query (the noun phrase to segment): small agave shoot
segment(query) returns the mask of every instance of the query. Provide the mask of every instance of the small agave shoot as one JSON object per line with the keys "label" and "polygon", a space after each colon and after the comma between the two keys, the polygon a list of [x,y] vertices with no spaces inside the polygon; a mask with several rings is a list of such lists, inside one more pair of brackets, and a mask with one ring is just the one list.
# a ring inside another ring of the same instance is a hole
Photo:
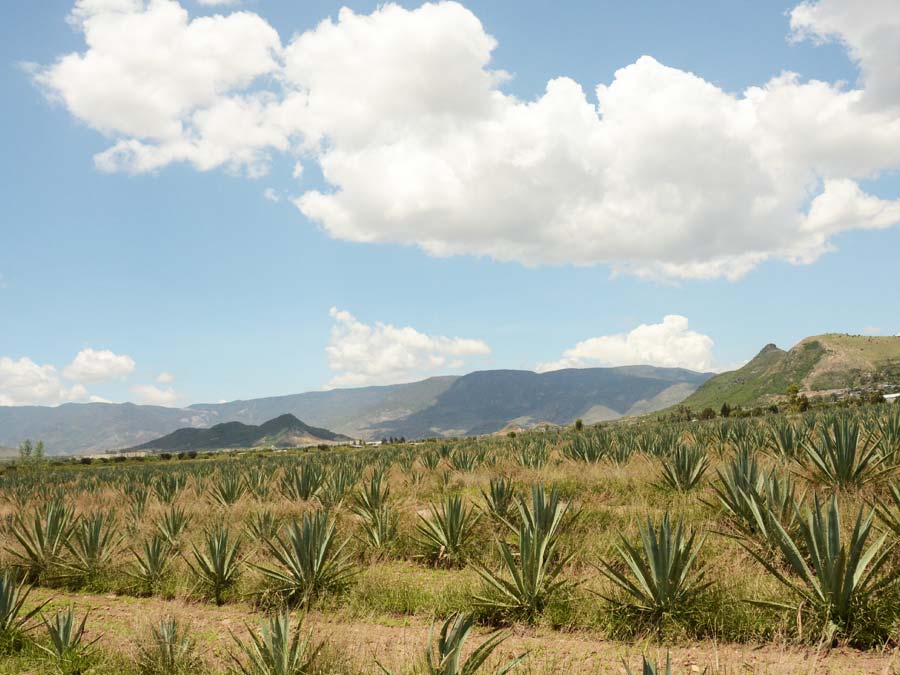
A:
{"label": "small agave shoot", "polygon": [[[774,525],[780,550],[787,567],[772,561],[771,557],[751,544],[744,542],[745,549],[780,582],[798,596],[803,606],[812,608],[823,621],[826,636],[837,633],[852,634],[855,621],[875,598],[876,594],[895,583],[899,571],[887,572],[886,567],[893,549],[893,545],[885,547],[886,534],[867,547],[873,520],[873,513],[864,514],[863,509],[858,512],[853,530],[847,540],[842,534],[840,514],[837,500],[833,497],[824,509],[816,495],[811,508],[807,508],[806,518],[798,518],[799,536],[792,536],[775,521]],[[776,603],[760,603],[795,610],[799,609]]]}
{"label": "small agave shoot", "polygon": [[621,602],[611,598],[605,598],[611,602],[632,609],[658,626],[667,618],[684,618],[712,583],[705,581],[705,570],[696,568],[697,555],[703,544],[703,539],[697,539],[696,533],[687,531],[680,521],[673,527],[667,512],[657,527],[649,518],[645,527],[640,527],[641,545],[636,547],[623,536],[616,550],[626,569],[620,572],[620,566],[602,561],[600,571],[618,588],[631,597]]}
{"label": "small agave shoot", "polygon": [[80,623],[77,620],[73,609],[70,605],[67,609],[59,609],[50,620],[43,618],[43,622],[49,641],[49,645],[37,644],[38,647],[52,658],[59,672],[65,675],[79,675],[86,672],[90,668],[91,647],[100,637],[85,643],[84,636],[88,613],[85,614]]}
{"label": "small agave shoot", "polygon": [[574,555],[558,552],[559,536],[567,523],[568,504],[562,503],[555,488],[546,496],[542,486],[536,485],[532,487],[532,505],[521,499],[518,504],[520,523],[514,530],[517,537],[515,547],[503,541],[499,542],[501,558],[501,573],[497,574],[482,566],[475,566],[476,571],[486,584],[488,595],[475,598],[478,604],[507,618],[533,621],[543,610],[554,595],[572,586],[561,574]]}
{"label": "small agave shoot", "polygon": [[74,511],[58,498],[49,502],[42,511],[35,512],[30,522],[18,515],[15,519],[12,532],[21,549],[6,549],[13,555],[15,563],[26,570],[28,580],[36,582],[44,581],[53,567],[57,566],[62,560],[63,553],[71,537],[75,520]]}
{"label": "small agave shoot", "polygon": [[669,458],[662,461],[662,484],[670,489],[681,492],[687,492],[697,487],[705,474],[709,467],[709,460],[705,451],[698,447],[679,444]]}
{"label": "small agave shoot", "polygon": [[123,539],[119,534],[114,517],[101,512],[80,519],[74,529],[73,535],[66,545],[74,560],[67,565],[73,570],[75,576],[89,584],[94,583],[111,564],[120,547]]}
{"label": "small agave shoot", "polygon": [[487,492],[482,489],[481,493],[484,503],[481,509],[494,518],[502,522],[509,519],[513,511],[517,494],[511,479],[502,476],[490,479]]}
{"label": "small agave shoot", "polygon": [[874,481],[878,480],[891,471],[893,467],[885,466],[885,457],[881,452],[878,441],[874,438],[863,434],[858,422],[847,417],[835,417],[828,423],[823,423],[820,428],[818,434],[804,444],[806,457],[810,464],[811,477],[816,481],[834,488],[857,488]]}
{"label": "small agave shoot", "polygon": [[240,655],[230,654],[240,673],[244,675],[309,675],[314,672],[315,661],[323,645],[311,646],[312,637],[311,632],[304,635],[302,629],[302,620],[298,621],[296,626],[292,628],[290,614],[285,611],[261,621],[259,632],[250,630],[250,639],[245,643],[232,634]]}
{"label": "small agave shoot", "polygon": [[[642,657],[641,675],[674,675],[671,662],[671,655],[667,650],[665,664],[661,668],[657,661],[647,659],[646,655]],[[635,675],[628,665],[623,660],[626,675]],[[701,672],[706,673],[706,668]]]}
{"label": "small agave shoot", "polygon": [[142,675],[189,675],[200,668],[200,660],[196,651],[196,644],[183,624],[172,616],[163,618],[150,628],[149,636],[139,642],[137,659],[139,670]]}
{"label": "small agave shoot", "polygon": [[430,519],[420,515],[416,528],[419,544],[423,551],[422,556],[430,563],[437,566],[454,567],[463,566],[473,541],[480,516],[472,507],[467,507],[460,496],[452,495],[447,497],[440,506],[430,505]]}
{"label": "small agave shoot", "polygon": [[528,441],[519,441],[514,444],[514,455],[518,463],[524,468],[537,469],[543,468],[549,460],[550,450],[549,445],[545,439],[541,438]]}
{"label": "small agave shoot", "polygon": [[252,538],[263,542],[277,536],[281,525],[280,519],[270,510],[267,509],[261,512],[253,513],[248,520],[246,528]]}
{"label": "small agave shoot", "polygon": [[187,528],[191,521],[191,517],[186,514],[184,509],[172,505],[160,517],[156,522],[156,528],[161,537],[172,547],[177,550],[180,547],[182,538],[186,532]]}
{"label": "small agave shoot", "polygon": [[23,614],[23,609],[31,589],[16,570],[6,570],[0,577],[0,654],[10,651],[19,646],[28,622],[50,601],[45,601],[29,611]]}
{"label": "small agave shoot", "polygon": [[202,583],[209,591],[217,605],[224,605],[224,596],[237,582],[240,572],[240,559],[241,539],[232,537],[228,529],[222,525],[206,533],[203,548],[192,547],[193,562],[188,561],[189,566]]}
{"label": "small agave shoot", "polygon": [[157,592],[168,571],[172,557],[173,549],[167,541],[159,535],[155,535],[143,541],[139,549],[129,549],[134,557],[133,567],[127,573],[135,579],[141,592],[147,595],[152,595]]}
{"label": "small agave shoot", "polygon": [[[463,651],[465,643],[474,625],[473,616],[465,616],[458,613],[445,620],[436,641],[434,637],[434,628],[432,627],[423,658],[422,670],[428,675],[474,675],[480,671],[497,647],[507,639],[508,635],[496,633],[491,636],[469,654],[468,658],[463,659]],[[503,675],[511,671],[526,657],[525,653],[494,669],[493,675]],[[395,675],[379,663],[379,667],[385,675]]]}
{"label": "small agave shoot", "polygon": [[322,512],[303,513],[300,521],[294,520],[287,528],[287,538],[277,537],[265,543],[281,568],[255,566],[266,578],[275,584],[275,590],[284,595],[289,603],[307,606],[314,600],[326,594],[340,591],[356,572],[343,550],[348,542],[338,543],[335,532],[335,521]]}

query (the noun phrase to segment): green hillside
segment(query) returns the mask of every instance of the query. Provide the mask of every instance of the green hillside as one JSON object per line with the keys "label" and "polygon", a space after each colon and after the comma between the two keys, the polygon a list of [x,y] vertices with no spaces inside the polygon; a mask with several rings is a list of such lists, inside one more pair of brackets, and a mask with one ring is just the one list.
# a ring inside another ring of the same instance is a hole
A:
{"label": "green hillside", "polygon": [[708,407],[717,408],[725,401],[732,405],[745,406],[765,403],[785,394],[790,384],[797,384],[801,391],[811,394],[869,386],[900,384],[900,337],[878,337],[826,334],[806,338],[788,351],[781,350],[773,344],[768,345],[753,359],[740,369],[724,373],[712,378],[699,387],[696,392],[683,401],[684,405],[696,410]]}

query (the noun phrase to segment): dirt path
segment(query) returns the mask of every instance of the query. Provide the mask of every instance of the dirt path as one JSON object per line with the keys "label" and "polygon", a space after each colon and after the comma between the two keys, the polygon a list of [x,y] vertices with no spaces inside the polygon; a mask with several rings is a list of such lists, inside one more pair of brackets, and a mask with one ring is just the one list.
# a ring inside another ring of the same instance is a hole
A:
{"label": "dirt path", "polygon": [[[213,669],[221,668],[228,660],[228,649],[233,643],[230,632],[242,637],[246,635],[245,622],[255,626],[260,615],[244,604],[233,604],[222,607],[179,600],[76,594],[35,589],[29,601],[38,602],[53,597],[53,607],[74,603],[79,613],[87,609],[91,611],[88,626],[94,636],[101,632],[100,645],[123,652],[135,651],[134,643],[151,622],[165,615],[173,615],[184,621],[205,651],[205,658]],[[709,641],[671,647],[674,673],[712,673],[735,675],[900,675],[900,654],[895,651],[881,653],[839,649],[820,652],[788,646],[716,644]],[[529,659],[519,672],[531,675],[558,673],[565,675],[623,674],[622,659],[626,658],[637,673],[642,651],[664,660],[666,649],[650,644],[629,644],[604,641],[587,632],[562,633],[544,629],[517,628],[497,652],[505,659],[529,651]],[[375,672],[375,658],[389,667],[400,669],[419,654],[428,637],[429,626],[415,618],[399,617],[395,620],[373,621],[349,621],[311,612],[305,621],[317,637],[326,639],[337,653],[343,655],[365,672]]]}

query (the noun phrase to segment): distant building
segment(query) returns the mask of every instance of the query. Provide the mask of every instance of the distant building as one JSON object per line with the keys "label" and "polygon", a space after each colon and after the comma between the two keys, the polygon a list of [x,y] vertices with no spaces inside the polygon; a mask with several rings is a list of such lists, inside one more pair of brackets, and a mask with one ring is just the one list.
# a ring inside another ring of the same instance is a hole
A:
{"label": "distant building", "polygon": [[884,397],[885,401],[889,403],[892,403],[899,398],[900,398],[900,393],[892,393],[890,394],[885,394]]}

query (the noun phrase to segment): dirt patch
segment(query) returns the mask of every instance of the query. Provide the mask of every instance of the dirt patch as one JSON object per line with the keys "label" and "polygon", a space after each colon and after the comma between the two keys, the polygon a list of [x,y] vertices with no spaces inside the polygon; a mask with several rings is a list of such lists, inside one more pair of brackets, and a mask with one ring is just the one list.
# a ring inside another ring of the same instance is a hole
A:
{"label": "dirt patch", "polygon": [[[223,607],[177,600],[60,593],[36,588],[29,600],[37,602],[52,598],[54,607],[73,603],[79,613],[91,609],[88,627],[92,637],[100,635],[101,646],[125,653],[135,653],[135,644],[151,622],[168,614],[184,621],[203,649],[205,661],[213,671],[226,668],[233,643],[232,634],[246,638],[246,625],[255,626],[261,614],[245,604],[231,604]],[[819,650],[789,646],[722,644],[698,642],[671,646],[671,657],[675,673],[702,673],[772,675],[894,675],[900,673],[900,654],[895,650],[880,652],[861,652],[850,649]],[[546,629],[514,628],[497,653],[497,662],[526,652],[530,655],[520,672],[575,675],[623,674],[622,659],[627,659],[634,669],[638,668],[642,652],[664,661],[666,648],[650,643],[627,644],[601,640],[589,632],[563,633]],[[427,640],[430,628],[428,624],[405,617],[381,621],[347,621],[312,612],[305,619],[317,638],[326,640],[360,672],[375,672],[375,660],[399,671],[418,656]],[[470,647],[478,643],[472,638]]]}

